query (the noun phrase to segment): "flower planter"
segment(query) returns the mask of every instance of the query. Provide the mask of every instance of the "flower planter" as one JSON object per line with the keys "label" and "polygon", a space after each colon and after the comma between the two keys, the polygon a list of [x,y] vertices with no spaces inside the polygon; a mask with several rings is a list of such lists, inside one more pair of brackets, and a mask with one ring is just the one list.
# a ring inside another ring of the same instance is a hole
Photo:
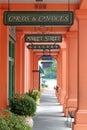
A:
{"label": "flower planter", "polygon": [[42,88],[41,91],[43,94],[46,90],[46,88]]}
{"label": "flower planter", "polygon": [[36,102],[37,105],[40,105],[40,98],[38,98]]}
{"label": "flower planter", "polygon": [[31,127],[33,127],[34,122],[33,121],[32,117],[28,116],[25,118],[27,124]]}

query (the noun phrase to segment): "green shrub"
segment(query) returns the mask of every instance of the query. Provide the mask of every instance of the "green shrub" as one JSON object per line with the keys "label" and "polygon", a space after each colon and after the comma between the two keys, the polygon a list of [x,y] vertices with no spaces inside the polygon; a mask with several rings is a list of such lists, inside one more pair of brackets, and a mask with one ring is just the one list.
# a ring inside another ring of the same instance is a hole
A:
{"label": "green shrub", "polygon": [[45,81],[41,83],[42,88],[48,88],[48,84],[46,83],[45,82]]}
{"label": "green shrub", "polygon": [[36,101],[40,98],[41,94],[40,91],[36,90],[30,90],[32,91],[28,91],[30,92],[26,94],[31,97]]}
{"label": "green shrub", "polygon": [[12,112],[18,115],[32,116],[34,116],[34,115],[36,111],[36,102],[30,97],[26,95],[21,95],[23,94],[19,95],[21,94],[17,94],[13,97],[15,98],[10,98],[9,101],[9,107],[11,111]]}
{"label": "green shrub", "polygon": [[[31,130],[30,126],[26,124],[28,123],[25,122],[25,119],[22,117],[16,116],[16,115],[9,112],[6,112],[6,117],[5,115],[0,117],[0,130]],[[10,113],[10,114],[9,115],[9,113]],[[8,115],[8,116],[7,117],[7,115]]]}

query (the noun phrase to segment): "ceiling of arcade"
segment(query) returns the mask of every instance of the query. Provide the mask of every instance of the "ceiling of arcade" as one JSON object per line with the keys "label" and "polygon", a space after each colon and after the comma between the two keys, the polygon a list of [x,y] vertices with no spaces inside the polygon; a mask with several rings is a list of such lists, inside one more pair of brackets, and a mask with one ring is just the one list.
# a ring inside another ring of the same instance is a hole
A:
{"label": "ceiling of arcade", "polygon": [[[11,11],[66,11],[70,10],[71,11],[76,11],[74,10],[79,9],[80,5],[80,4],[82,0],[42,0],[42,2],[38,2],[35,0],[0,0],[1,6],[1,8],[7,8],[7,10],[9,9]],[[74,20],[74,24],[70,27],[71,26],[17,26],[16,29],[18,31],[23,31],[25,35],[26,33],[31,34],[43,34],[41,33],[46,34],[62,34],[63,36],[63,40],[65,36],[65,35],[69,30],[70,29],[74,31],[78,30],[77,29],[77,24],[76,20]],[[65,47],[65,43],[57,43],[61,45],[61,47]],[[55,55],[59,54],[55,52]],[[39,6],[36,6],[37,5]]]}
{"label": "ceiling of arcade", "polygon": [[[36,3],[36,0],[10,0],[10,3]],[[57,4],[62,3],[68,3],[68,0],[42,0],[43,3],[59,3]],[[70,0],[70,3],[79,3],[81,1],[79,0]],[[1,3],[8,3],[8,0],[0,0]]]}

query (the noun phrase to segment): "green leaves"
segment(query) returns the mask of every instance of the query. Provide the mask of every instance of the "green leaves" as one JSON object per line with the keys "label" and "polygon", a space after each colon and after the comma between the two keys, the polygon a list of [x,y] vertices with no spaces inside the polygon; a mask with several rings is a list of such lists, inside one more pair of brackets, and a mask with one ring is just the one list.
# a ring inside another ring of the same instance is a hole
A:
{"label": "green leaves", "polygon": [[28,116],[26,115],[33,116],[35,114],[36,110],[36,102],[30,97],[26,95],[19,95],[21,94],[17,95],[13,98],[9,99],[9,106],[11,110],[11,112],[12,112],[18,115],[23,115]]}
{"label": "green leaves", "polygon": [[40,91],[36,90],[31,90],[33,91],[28,91],[30,92],[26,94],[31,97],[36,101],[40,98],[41,94]]}
{"label": "green leaves", "polygon": [[28,123],[25,122],[25,119],[23,117],[17,116],[16,115],[11,113],[9,117],[5,118],[7,117],[0,117],[0,130],[31,130],[30,126],[26,124]]}

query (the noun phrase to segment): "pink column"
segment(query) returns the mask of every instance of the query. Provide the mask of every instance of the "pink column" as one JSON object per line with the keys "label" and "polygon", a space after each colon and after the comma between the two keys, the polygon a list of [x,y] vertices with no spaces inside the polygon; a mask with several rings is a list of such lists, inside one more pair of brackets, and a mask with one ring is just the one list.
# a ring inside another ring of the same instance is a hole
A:
{"label": "pink column", "polygon": [[79,50],[78,61],[79,65],[78,66],[78,107],[75,118],[75,122],[73,128],[75,130],[87,130],[87,10],[78,10],[76,13],[76,14],[78,17],[78,34],[79,32],[78,37],[78,52]]}

